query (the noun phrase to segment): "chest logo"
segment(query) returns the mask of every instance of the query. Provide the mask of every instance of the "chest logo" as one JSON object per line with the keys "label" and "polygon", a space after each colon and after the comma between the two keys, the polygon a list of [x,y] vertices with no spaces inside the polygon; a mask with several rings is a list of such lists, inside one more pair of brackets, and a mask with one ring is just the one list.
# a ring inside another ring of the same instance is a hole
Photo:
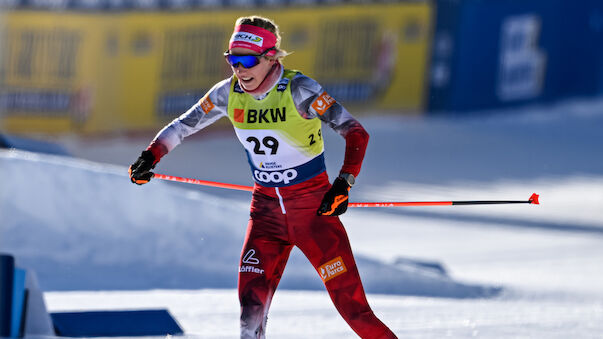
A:
{"label": "chest logo", "polygon": [[239,123],[243,123],[244,121],[244,110],[242,109],[236,109],[235,107],[234,112],[234,121]]}
{"label": "chest logo", "polygon": [[264,171],[254,170],[254,176],[256,180],[260,182],[271,183],[281,183],[288,184],[298,176],[298,172],[294,169],[290,169],[283,171]]}
{"label": "chest logo", "polygon": [[280,121],[282,122],[286,121],[286,106],[281,108],[257,109],[249,109],[247,112],[247,123],[275,123]]}

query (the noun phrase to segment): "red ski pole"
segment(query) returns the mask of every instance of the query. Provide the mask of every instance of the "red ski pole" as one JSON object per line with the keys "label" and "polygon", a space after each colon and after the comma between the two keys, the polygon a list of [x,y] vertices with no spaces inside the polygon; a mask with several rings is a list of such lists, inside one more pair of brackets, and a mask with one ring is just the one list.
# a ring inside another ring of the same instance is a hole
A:
{"label": "red ski pole", "polygon": [[[432,206],[455,205],[480,205],[503,204],[539,204],[539,194],[533,193],[528,200],[484,200],[462,201],[428,201],[406,202],[350,202],[348,207],[358,208],[375,207],[390,207],[413,206]],[[253,191],[253,186],[248,186],[217,182],[167,175],[155,173],[153,177],[163,180],[180,182],[205,186],[215,187],[245,191]]]}
{"label": "red ski pole", "polygon": [[236,190],[249,191],[253,191],[253,187],[249,186],[240,185],[208,181],[196,179],[173,176],[155,173],[153,178],[157,178],[163,180],[180,182],[205,186],[216,187]]}
{"label": "red ski pole", "polygon": [[528,200],[486,200],[464,201],[431,201],[409,202],[361,202],[349,203],[348,207],[388,207],[411,206],[431,206],[454,205],[476,205],[509,204],[539,204],[539,194],[533,193]]}

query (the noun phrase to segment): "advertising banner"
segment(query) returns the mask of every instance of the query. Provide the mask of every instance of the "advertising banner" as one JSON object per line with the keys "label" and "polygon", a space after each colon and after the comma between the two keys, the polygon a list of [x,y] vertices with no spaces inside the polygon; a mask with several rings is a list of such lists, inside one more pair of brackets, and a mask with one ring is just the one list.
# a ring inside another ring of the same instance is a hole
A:
{"label": "advertising banner", "polygon": [[[597,74],[601,68],[600,54],[601,36],[601,6],[590,0],[571,2],[560,0],[531,0],[527,1],[513,0],[469,0],[465,1],[437,0],[436,19],[429,79],[428,110],[433,111],[467,111],[493,108],[538,102],[547,102],[577,95],[594,95],[599,82]],[[593,8],[599,6],[598,14]]]}
{"label": "advertising banner", "polygon": [[102,95],[109,86],[106,82],[111,81],[111,60],[104,58],[105,27],[110,26],[110,20],[92,15],[87,16],[61,13],[51,13],[15,12],[4,15],[4,26],[1,31],[0,68],[0,111],[2,115],[0,126],[4,130],[12,132],[38,132],[55,133],[64,131],[85,129],[92,125],[100,125],[98,112],[107,108],[93,97]]}
{"label": "advertising banner", "polygon": [[43,12],[12,11],[7,14],[1,40],[3,45],[0,54],[0,128],[9,132],[24,133],[97,133],[155,129],[183,113],[198,100],[217,82],[230,76],[231,72],[222,55],[226,49],[236,18],[256,14],[274,19],[280,27],[283,37],[282,48],[293,53],[284,59],[285,67],[299,70],[321,83],[329,93],[352,111],[373,109],[404,111],[417,111],[422,108],[425,75],[429,49],[431,9],[427,3],[401,3],[393,4],[271,9],[254,11],[138,12],[109,13]]}

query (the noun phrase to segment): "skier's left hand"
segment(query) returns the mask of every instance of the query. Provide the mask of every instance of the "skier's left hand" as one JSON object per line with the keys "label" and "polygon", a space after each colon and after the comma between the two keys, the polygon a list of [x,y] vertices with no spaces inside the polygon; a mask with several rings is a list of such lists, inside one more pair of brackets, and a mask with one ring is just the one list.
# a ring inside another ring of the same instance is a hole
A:
{"label": "skier's left hand", "polygon": [[317,211],[317,215],[334,216],[338,216],[346,212],[348,205],[348,193],[351,187],[343,178],[337,177],[334,181],[332,186],[326,193],[323,198],[321,205]]}

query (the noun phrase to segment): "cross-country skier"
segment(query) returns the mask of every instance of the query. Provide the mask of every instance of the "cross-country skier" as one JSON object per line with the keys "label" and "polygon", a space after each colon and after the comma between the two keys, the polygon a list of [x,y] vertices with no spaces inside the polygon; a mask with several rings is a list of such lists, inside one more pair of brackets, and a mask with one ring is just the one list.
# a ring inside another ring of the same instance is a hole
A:
{"label": "cross-country skier", "polygon": [[[198,131],[222,117],[228,117],[246,151],[255,183],[251,204],[250,218],[240,260],[238,288],[241,308],[240,322],[242,338],[264,338],[269,307],[293,246],[300,248],[318,272],[336,308],[352,329],[362,338],[396,338],[395,334],[375,316],[368,304],[345,229],[337,216],[347,211],[348,193],[360,171],[369,136],[359,122],[314,80],[297,71],[285,69],[280,61],[288,54],[280,48],[280,33],[275,23],[263,17],[252,16],[238,18],[225,57],[232,69],[233,75],[217,84],[195,105],[160,131],[148,147],[129,169],[131,181],[137,184],[147,183],[153,176],[152,170],[162,157],[178,145],[185,137]],[[344,163],[337,178],[330,184],[325,168],[321,122],[325,123],[346,139]]]}

